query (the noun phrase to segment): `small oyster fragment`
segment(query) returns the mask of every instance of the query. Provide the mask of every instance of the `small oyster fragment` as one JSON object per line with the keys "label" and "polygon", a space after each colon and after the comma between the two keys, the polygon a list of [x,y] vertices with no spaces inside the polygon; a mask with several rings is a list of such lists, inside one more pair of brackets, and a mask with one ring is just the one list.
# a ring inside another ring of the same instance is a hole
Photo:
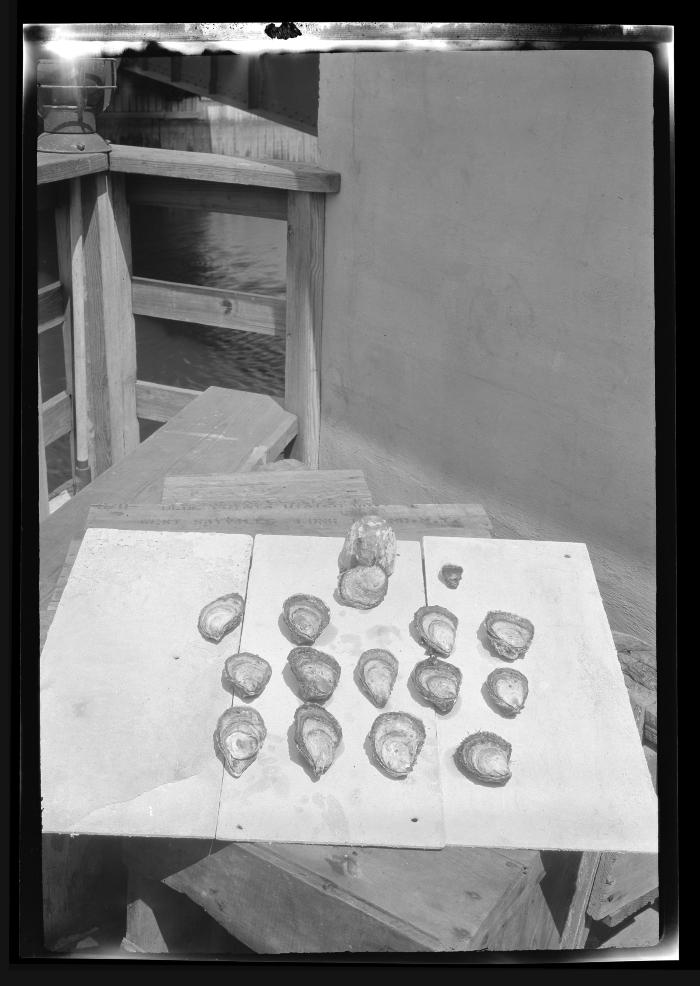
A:
{"label": "small oyster fragment", "polygon": [[266,686],[271,676],[272,670],[269,663],[257,655],[247,652],[241,652],[226,659],[224,670],[224,678],[232,688],[234,694],[241,698],[254,698],[259,696]]}
{"label": "small oyster fragment", "polygon": [[370,740],[376,760],[390,775],[397,777],[404,777],[413,769],[426,738],[425,730],[421,720],[405,712],[389,712],[380,714],[375,720],[370,730]]}
{"label": "small oyster fragment", "polygon": [[331,696],[340,678],[341,668],[337,661],[329,655],[308,646],[300,646],[293,649],[288,656],[288,662],[299,684],[299,694],[304,701],[318,702],[323,703]]}
{"label": "small oyster fragment", "polygon": [[330,611],[323,601],[318,597],[302,594],[290,596],[283,604],[283,619],[295,644],[313,644],[330,622]]}
{"label": "small oyster fragment", "polygon": [[453,708],[458,696],[462,680],[462,673],[457,667],[444,661],[439,661],[435,658],[429,658],[418,663],[413,670],[413,681],[418,692],[439,712],[445,714]]}
{"label": "small oyster fragment", "polygon": [[529,620],[510,613],[499,611],[490,611],[484,621],[487,634],[492,646],[499,656],[510,661],[523,658],[532,641],[534,634],[534,626]]}
{"label": "small oyster fragment", "polygon": [[217,598],[205,606],[199,615],[198,626],[199,631],[204,638],[212,642],[217,643],[240,624],[244,609],[244,599],[236,592]]}
{"label": "small oyster fragment", "polygon": [[392,653],[384,649],[376,648],[362,652],[357,665],[357,677],[363,689],[377,707],[384,707],[389,698],[397,677],[399,665],[397,660]]}
{"label": "small oyster fragment", "polygon": [[339,569],[344,571],[357,566],[372,566],[377,565],[383,569],[387,576],[393,574],[396,552],[396,539],[393,530],[384,519],[376,515],[366,515],[353,523],[346,537],[339,559]]}
{"label": "small oyster fragment", "polygon": [[367,609],[374,608],[384,599],[388,588],[388,576],[382,567],[378,565],[371,566],[360,566],[349,569],[341,573],[338,583],[338,592],[343,602],[356,608]]}
{"label": "small oyster fragment", "polygon": [[425,606],[419,608],[414,615],[414,627],[422,642],[432,651],[443,657],[448,657],[451,653],[454,646],[458,623],[458,618],[448,610],[439,606]]}
{"label": "small oyster fragment", "polygon": [[512,748],[510,744],[498,735],[488,732],[478,732],[465,738],[457,749],[455,756],[458,764],[470,775],[483,783],[496,784],[504,784],[511,776],[511,771],[509,765]]}
{"label": "small oyster fragment", "polygon": [[310,765],[316,777],[320,777],[332,764],[338,747],[342,738],[342,730],[340,724],[325,708],[314,703],[306,703],[296,709],[294,720],[294,740],[298,750]]}
{"label": "small oyster fragment", "polygon": [[449,588],[456,589],[460,582],[463,574],[463,569],[461,566],[450,564],[446,564],[441,567],[440,574],[443,581]]}
{"label": "small oyster fragment", "polygon": [[515,669],[509,668],[497,668],[490,673],[485,682],[486,690],[493,703],[502,711],[511,715],[517,715],[524,706],[528,693],[528,682],[526,676]]}
{"label": "small oyster fragment", "polygon": [[216,745],[223,758],[226,770],[236,779],[254,762],[263,745],[267,732],[264,722],[257,710],[249,706],[235,706],[226,710],[219,718],[216,730]]}

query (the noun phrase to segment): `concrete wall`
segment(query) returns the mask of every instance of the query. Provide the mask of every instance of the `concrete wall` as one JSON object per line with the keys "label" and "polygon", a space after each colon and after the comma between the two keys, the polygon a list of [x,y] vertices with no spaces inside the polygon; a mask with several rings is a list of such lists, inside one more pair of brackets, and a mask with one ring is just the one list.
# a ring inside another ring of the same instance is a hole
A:
{"label": "concrete wall", "polygon": [[378,502],[482,501],[499,536],[587,542],[613,629],[654,638],[654,421],[653,388],[652,61],[646,52],[562,51],[558,52],[410,52],[331,54],[320,57],[319,163],[342,173],[341,192],[327,201],[322,377],[321,467],[361,466]]}

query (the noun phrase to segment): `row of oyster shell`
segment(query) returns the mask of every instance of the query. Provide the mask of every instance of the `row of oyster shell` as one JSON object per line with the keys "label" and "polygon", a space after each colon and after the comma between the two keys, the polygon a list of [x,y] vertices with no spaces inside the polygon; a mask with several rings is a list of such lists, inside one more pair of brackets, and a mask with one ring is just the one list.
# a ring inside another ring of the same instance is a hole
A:
{"label": "row of oyster shell", "polygon": [[[425,728],[421,720],[406,712],[381,713],[373,722],[369,735],[370,747],[376,764],[391,777],[404,778],[413,770],[426,738]],[[265,742],[267,731],[261,715],[256,709],[246,706],[233,706],[220,715],[215,733],[215,744],[227,771],[233,778],[239,778],[256,759]],[[316,777],[322,776],[333,763],[343,735],[341,725],[328,710],[314,703],[305,703],[296,709],[294,717],[294,743]],[[505,739],[491,732],[479,732],[465,738],[455,752],[455,762],[469,776],[483,783],[503,784],[511,777],[510,762],[512,747]]]}

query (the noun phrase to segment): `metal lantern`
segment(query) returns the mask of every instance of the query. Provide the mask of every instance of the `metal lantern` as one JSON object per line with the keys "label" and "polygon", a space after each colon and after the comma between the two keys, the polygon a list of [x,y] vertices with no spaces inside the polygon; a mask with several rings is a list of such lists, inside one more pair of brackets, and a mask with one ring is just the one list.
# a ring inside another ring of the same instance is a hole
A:
{"label": "metal lantern", "polygon": [[112,91],[116,89],[117,58],[84,58],[73,62],[41,60],[37,64],[38,114],[44,119],[44,132],[38,136],[37,150],[58,153],[109,152],[110,146],[96,131],[96,116],[106,109],[111,99]]}

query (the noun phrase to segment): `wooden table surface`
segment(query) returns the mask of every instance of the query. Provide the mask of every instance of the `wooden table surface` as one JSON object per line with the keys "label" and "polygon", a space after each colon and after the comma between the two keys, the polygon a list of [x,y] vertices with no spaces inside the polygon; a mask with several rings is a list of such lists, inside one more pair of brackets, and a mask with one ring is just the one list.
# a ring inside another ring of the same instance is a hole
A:
{"label": "wooden table surface", "polygon": [[[583,900],[593,876],[583,872],[580,853],[543,854],[536,851],[449,848],[439,851],[243,843],[209,846],[195,840],[124,839],[132,882],[155,881],[189,897],[239,940],[260,953],[356,951],[462,951],[478,949],[559,948],[572,898]],[[108,471],[42,525],[42,622],[46,630],[70,569],[70,545],[77,546],[86,526],[131,528],[343,535],[354,517],[369,509],[362,474],[307,473],[296,481],[286,472],[252,480],[250,474],[226,477],[220,470],[221,454],[214,441],[204,453],[200,444],[189,465],[174,450],[165,451],[151,438],[150,463],[136,453]],[[490,537],[489,520],[479,505],[442,504],[371,507],[389,520],[399,537],[418,539],[424,534]],[[144,891],[130,901],[126,945],[136,951],[168,951],[152,908],[143,905]],[[173,427],[162,436],[167,447],[177,429]],[[139,504],[124,504],[136,491]],[[557,919],[555,897],[565,917]],[[165,487],[167,503],[156,503]],[[177,502],[178,490],[187,502]]]}

